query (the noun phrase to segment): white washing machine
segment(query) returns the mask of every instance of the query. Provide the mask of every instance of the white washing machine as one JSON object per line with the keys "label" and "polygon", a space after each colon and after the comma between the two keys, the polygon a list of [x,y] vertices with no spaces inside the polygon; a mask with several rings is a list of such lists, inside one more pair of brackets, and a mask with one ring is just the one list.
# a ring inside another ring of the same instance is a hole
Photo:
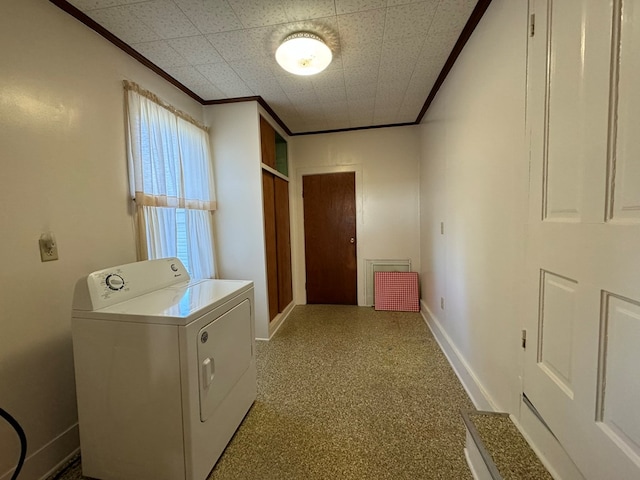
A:
{"label": "white washing machine", "polygon": [[103,480],[205,480],[256,398],[256,370],[254,352],[253,282],[247,281],[219,280],[192,280],[177,257],[123,265],[95,272],[77,282],[73,302],[72,329],[83,475]]}

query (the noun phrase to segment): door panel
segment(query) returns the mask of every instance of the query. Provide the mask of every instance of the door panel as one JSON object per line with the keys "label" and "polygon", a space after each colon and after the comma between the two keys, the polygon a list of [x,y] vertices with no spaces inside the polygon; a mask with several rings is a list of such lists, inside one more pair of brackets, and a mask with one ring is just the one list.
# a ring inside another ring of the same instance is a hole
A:
{"label": "door panel", "polygon": [[276,215],[275,206],[275,200],[274,175],[264,170],[262,172],[265,240],[266,268],[267,272],[267,287],[269,314],[269,319],[273,320],[278,313],[278,272],[277,249]]}
{"label": "door panel", "polygon": [[291,258],[290,224],[289,207],[289,183],[283,179],[274,176],[274,187],[276,226],[277,256],[278,288],[278,308],[281,313],[293,300],[292,289]]}
{"label": "door panel", "polygon": [[[638,93],[630,86],[640,84],[640,72],[636,59],[639,46],[633,23],[627,16],[638,16],[639,0],[604,2],[600,0],[531,0],[530,7],[536,18],[535,36],[529,42],[527,121],[531,144],[530,215],[528,225],[525,294],[526,327],[536,343],[525,350],[523,390],[587,479],[640,478],[640,382],[635,371],[640,361],[637,345],[640,339],[640,215],[635,219],[635,205],[640,205],[639,138],[637,128],[639,110],[629,111],[628,106],[638,101]],[[635,135],[628,134],[635,127]]]}
{"label": "door panel", "polygon": [[621,23],[619,61],[614,66],[614,72],[618,77],[617,100],[616,110],[618,117],[615,127],[616,142],[612,144],[612,152],[610,165],[609,206],[609,218],[614,221],[640,223],[640,147],[638,123],[638,112],[640,112],[640,95],[638,95],[638,82],[640,78],[640,57],[638,53],[640,46],[640,1],[625,1],[622,5],[623,14]]}
{"label": "door panel", "polygon": [[303,176],[303,191],[307,303],[357,305],[356,219],[355,198],[355,172]]}

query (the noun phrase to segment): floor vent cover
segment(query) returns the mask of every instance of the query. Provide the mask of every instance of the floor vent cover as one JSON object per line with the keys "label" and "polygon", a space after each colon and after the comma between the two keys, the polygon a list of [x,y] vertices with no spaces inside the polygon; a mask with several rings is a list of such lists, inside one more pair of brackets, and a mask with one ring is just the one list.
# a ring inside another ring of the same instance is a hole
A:
{"label": "floor vent cover", "polygon": [[375,302],[374,291],[374,272],[378,271],[387,272],[411,272],[411,259],[365,259],[365,306],[374,306]]}

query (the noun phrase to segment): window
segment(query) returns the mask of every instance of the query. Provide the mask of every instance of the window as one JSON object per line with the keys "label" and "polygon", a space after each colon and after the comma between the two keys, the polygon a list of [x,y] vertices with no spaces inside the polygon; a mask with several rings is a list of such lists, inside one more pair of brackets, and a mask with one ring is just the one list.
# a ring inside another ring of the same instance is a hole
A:
{"label": "window", "polygon": [[214,252],[212,234],[212,213],[216,207],[208,130],[186,115],[163,103],[151,93],[130,82],[125,82],[128,119],[128,154],[131,190],[136,206],[137,227],[139,239],[139,255],[143,260],[178,256],[193,278],[215,278]]}

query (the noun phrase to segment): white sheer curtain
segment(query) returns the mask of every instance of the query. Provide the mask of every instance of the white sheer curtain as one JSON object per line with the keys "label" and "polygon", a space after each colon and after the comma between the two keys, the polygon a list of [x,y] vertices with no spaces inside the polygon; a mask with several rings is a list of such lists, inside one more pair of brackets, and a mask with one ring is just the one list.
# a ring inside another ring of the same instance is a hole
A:
{"label": "white sheer curtain", "polygon": [[172,256],[180,258],[193,278],[215,278],[214,250],[212,232],[212,212],[216,207],[216,203],[211,162],[208,131],[191,118],[164,104],[152,94],[129,82],[125,82],[128,117],[128,152],[131,190],[137,209],[140,256],[144,259],[162,258]]}

